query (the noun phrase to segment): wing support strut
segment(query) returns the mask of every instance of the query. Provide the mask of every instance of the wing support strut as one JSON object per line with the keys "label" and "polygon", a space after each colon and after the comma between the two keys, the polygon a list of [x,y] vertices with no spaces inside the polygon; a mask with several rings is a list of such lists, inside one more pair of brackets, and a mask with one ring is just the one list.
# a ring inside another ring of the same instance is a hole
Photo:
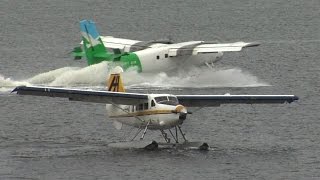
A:
{"label": "wing support strut", "polygon": [[[111,104],[122,111],[128,114],[130,113],[126,110],[122,108],[118,105],[110,101],[108,102]],[[143,120],[136,115],[133,116],[133,117],[141,121],[142,122],[144,122],[144,120]]]}

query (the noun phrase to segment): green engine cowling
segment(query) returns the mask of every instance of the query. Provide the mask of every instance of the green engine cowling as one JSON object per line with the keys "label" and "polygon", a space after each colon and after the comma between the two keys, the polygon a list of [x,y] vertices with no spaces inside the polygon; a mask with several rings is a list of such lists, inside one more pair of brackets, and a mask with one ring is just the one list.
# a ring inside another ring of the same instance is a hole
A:
{"label": "green engine cowling", "polygon": [[121,63],[122,68],[125,70],[129,68],[133,68],[136,67],[138,72],[142,72],[142,66],[140,61],[138,57],[135,53],[126,53],[122,54],[119,58],[119,60]]}

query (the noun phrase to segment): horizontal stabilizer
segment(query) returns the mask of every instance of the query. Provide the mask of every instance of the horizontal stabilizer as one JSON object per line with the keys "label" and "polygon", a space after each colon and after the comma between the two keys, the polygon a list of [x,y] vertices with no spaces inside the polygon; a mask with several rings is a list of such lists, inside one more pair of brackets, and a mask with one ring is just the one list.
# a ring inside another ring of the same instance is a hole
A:
{"label": "horizontal stabilizer", "polygon": [[83,52],[81,47],[75,47],[72,52],[72,54],[75,60],[78,60],[85,56],[85,52]]}
{"label": "horizontal stabilizer", "polygon": [[95,53],[93,56],[93,57],[98,58],[109,58],[110,56],[110,55],[103,52],[99,52],[101,53]]}

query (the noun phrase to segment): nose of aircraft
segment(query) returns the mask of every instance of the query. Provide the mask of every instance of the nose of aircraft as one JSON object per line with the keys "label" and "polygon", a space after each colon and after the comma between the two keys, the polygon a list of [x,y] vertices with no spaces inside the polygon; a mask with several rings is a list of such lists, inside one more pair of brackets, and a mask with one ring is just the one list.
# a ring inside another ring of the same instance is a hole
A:
{"label": "nose of aircraft", "polygon": [[181,105],[177,105],[175,109],[175,113],[179,113],[179,119],[181,120],[185,120],[188,113],[186,108],[185,107]]}

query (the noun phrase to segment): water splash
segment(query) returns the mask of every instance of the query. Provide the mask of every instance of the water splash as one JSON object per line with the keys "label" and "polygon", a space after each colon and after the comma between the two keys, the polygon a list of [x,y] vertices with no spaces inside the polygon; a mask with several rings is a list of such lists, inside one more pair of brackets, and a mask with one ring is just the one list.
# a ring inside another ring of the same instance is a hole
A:
{"label": "water splash", "polygon": [[58,78],[65,73],[70,72],[76,71],[77,70],[81,68],[73,67],[64,67],[62,68],[61,68],[47,72],[38,74],[33,77],[26,80],[28,82],[32,84],[39,85],[45,85],[55,81]]}
{"label": "water splash", "polygon": [[162,72],[153,74],[141,73],[130,71],[123,74],[124,83],[131,88],[148,87],[175,88],[173,87],[184,88],[199,88],[222,87],[248,87],[269,86],[269,84],[263,82],[256,77],[252,75],[237,68],[223,69],[210,69],[206,67],[202,68],[195,67],[185,71],[179,71],[173,75]]}
{"label": "water splash", "polygon": [[25,81],[15,81],[10,78],[5,78],[4,76],[0,75],[0,92],[5,92],[13,90],[11,89],[17,86],[26,85],[26,86],[31,85],[31,84]]}
{"label": "water splash", "polygon": [[[130,70],[123,73],[123,80],[127,88],[148,88],[152,87],[165,88],[191,88],[218,87],[247,87],[268,86],[268,84],[260,80],[254,76],[237,68],[221,69],[210,69],[206,67],[202,68],[195,67],[187,70],[181,70],[177,72],[165,73],[166,72],[150,73],[139,73],[133,70]],[[54,70],[36,75],[28,79],[17,81],[10,78],[6,78],[0,75],[0,91],[10,91],[15,87],[21,85],[37,85],[48,86],[71,87],[79,87],[104,88],[109,73],[108,62],[103,62],[98,64],[82,68],[78,67],[65,67]]]}

